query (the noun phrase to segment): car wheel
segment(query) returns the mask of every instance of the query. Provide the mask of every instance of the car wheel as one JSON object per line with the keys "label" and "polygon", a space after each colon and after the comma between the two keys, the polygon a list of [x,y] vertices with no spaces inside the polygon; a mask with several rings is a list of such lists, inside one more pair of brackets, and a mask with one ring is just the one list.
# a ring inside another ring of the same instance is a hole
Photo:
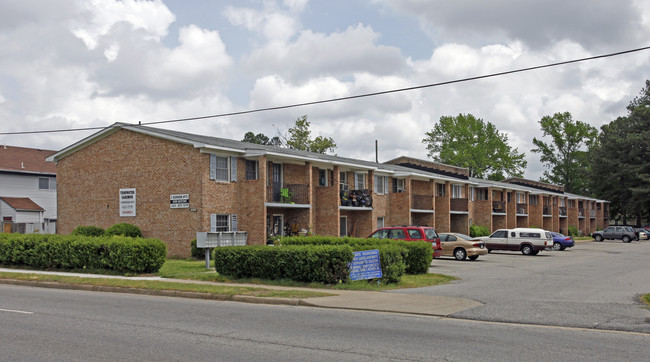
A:
{"label": "car wheel", "polygon": [[553,249],[556,251],[559,251],[564,249],[560,243],[559,242],[555,242],[553,245]]}
{"label": "car wheel", "polygon": [[539,250],[536,250],[532,251],[531,255],[538,255],[539,254]]}
{"label": "car wheel", "polygon": [[456,259],[461,261],[466,259],[467,255],[466,251],[465,250],[461,248],[458,248],[454,250],[454,255]]}
{"label": "car wheel", "polygon": [[530,245],[524,245],[521,247],[521,251],[523,255],[532,255],[533,249]]}
{"label": "car wheel", "polygon": [[595,235],[594,238],[595,241],[598,242],[602,242],[603,238],[601,235]]}
{"label": "car wheel", "polygon": [[629,236],[625,235],[622,237],[622,241],[625,243],[627,243],[631,242],[631,238]]}
{"label": "car wheel", "polygon": [[468,258],[473,261],[477,259],[478,259],[479,256],[477,255],[473,255],[475,256],[469,256]]}

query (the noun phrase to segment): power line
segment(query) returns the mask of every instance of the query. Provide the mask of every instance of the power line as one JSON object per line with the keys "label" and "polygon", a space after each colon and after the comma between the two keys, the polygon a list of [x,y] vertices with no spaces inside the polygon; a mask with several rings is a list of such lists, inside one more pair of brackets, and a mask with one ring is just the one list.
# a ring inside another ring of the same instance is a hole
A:
{"label": "power line", "polygon": [[[629,50],[560,62],[489,74],[436,83],[376,92],[350,96],[322,100],[270,107],[234,112],[211,115],[150,122],[142,122],[137,125],[150,125],[181,122],[241,115],[264,112],[294,108],[349,100],[376,96],[446,85],[483,79],[547,68],[604,58],[612,57],[646,50],[650,49],[649,46]],[[88,127],[84,128],[63,129],[55,130],[28,131],[12,132],[0,132],[0,135],[16,135],[50,133],[68,132],[104,129],[106,127]]]}

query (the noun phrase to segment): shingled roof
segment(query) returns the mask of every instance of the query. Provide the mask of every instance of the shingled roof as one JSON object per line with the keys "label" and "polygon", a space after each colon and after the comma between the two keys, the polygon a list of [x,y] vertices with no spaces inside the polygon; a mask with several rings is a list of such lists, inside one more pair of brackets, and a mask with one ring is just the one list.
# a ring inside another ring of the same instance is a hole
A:
{"label": "shingled roof", "polygon": [[45,158],[57,152],[53,150],[46,150],[30,148],[17,147],[5,145],[0,145],[0,171],[14,172],[47,174],[54,175],[56,174],[56,165],[50,162],[46,162]]}
{"label": "shingled roof", "polygon": [[9,205],[9,206],[18,211],[46,211],[44,209],[29,198],[19,197],[0,197],[0,199]]}

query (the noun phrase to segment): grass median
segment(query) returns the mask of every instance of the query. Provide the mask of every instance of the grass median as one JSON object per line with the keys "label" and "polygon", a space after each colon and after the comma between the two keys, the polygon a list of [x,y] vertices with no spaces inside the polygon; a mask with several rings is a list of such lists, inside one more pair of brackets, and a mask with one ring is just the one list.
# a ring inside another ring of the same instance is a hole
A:
{"label": "grass median", "polygon": [[[403,275],[400,284],[380,284],[367,281],[357,281],[332,285],[328,285],[320,283],[302,283],[290,280],[245,279],[233,278],[218,274],[212,266],[209,270],[205,266],[205,262],[193,259],[168,259],[158,273],[154,275],[138,275],[142,276],[160,276],[164,280],[140,280],[86,277],[14,272],[0,272],[0,279],[6,279],[23,281],[100,286],[154,290],[181,291],[217,294],[229,296],[238,295],[262,297],[289,298],[294,298],[298,299],[331,295],[334,290],[384,290],[423,287],[445,284],[457,279],[456,277],[438,274]],[[116,273],[104,270],[69,270],[69,272],[94,274],[116,275]],[[290,288],[303,288],[322,289],[322,292],[293,289]],[[222,284],[198,284],[190,281],[213,282]],[[164,278],[186,280],[187,283],[176,281],[165,281]],[[266,286],[280,286],[286,288],[280,289],[270,289]],[[63,270],[52,270],[57,273]],[[233,284],[249,284],[244,286]]]}

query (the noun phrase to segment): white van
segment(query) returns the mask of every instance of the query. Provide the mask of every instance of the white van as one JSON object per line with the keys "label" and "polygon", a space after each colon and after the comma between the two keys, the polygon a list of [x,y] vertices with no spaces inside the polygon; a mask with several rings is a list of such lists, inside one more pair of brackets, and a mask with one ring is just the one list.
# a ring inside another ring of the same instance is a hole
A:
{"label": "white van", "polygon": [[497,230],[488,237],[479,238],[485,241],[488,252],[494,250],[499,250],[520,251],[525,255],[537,255],[542,250],[552,250],[553,244],[553,238],[549,231],[535,228],[516,228],[512,229],[501,229]]}

